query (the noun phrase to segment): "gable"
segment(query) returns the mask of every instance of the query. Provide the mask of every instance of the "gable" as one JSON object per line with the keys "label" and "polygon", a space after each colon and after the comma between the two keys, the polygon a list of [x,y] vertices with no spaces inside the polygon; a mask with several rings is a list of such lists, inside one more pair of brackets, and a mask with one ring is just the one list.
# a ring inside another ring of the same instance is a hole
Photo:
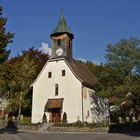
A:
{"label": "gable", "polygon": [[[89,88],[93,88],[94,87],[96,83],[98,83],[96,78],[87,67],[83,64],[73,59],[72,60],[68,60],[64,58],[59,58],[61,59],[50,59],[44,66],[40,73],[37,77],[35,81],[33,82],[32,86],[33,86],[42,74],[43,72],[46,68],[48,64],[48,63],[53,62],[64,61],[74,75],[77,79],[81,81],[83,85],[89,87]],[[53,67],[52,70],[54,69]],[[62,68],[63,70],[63,67]]]}
{"label": "gable", "polygon": [[[45,82],[46,80],[50,80],[48,81],[58,83],[61,81],[60,78],[63,79],[62,77],[64,77],[66,78],[64,79],[68,81],[66,81],[64,82],[69,82],[69,80],[73,78],[74,81],[74,79],[79,81],[80,82],[82,81],[80,80],[76,77],[75,76],[75,75],[70,67],[69,67],[64,58],[60,58],[58,59],[50,59],[44,66],[39,74],[36,79],[31,86],[34,86],[35,83],[43,80]],[[65,71],[66,77],[64,76],[62,76],[62,72],[64,75],[63,71]],[[50,72],[51,72],[51,77],[48,77]]]}

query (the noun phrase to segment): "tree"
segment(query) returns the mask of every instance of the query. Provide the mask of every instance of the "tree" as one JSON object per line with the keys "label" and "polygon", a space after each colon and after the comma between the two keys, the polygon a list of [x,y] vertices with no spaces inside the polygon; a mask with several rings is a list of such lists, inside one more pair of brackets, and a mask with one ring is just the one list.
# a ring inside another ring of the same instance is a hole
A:
{"label": "tree", "polygon": [[121,75],[123,79],[130,82],[132,78],[132,75],[136,73],[139,69],[138,65],[140,62],[140,41],[138,39],[134,38],[129,38],[131,39],[124,39],[114,45],[111,44],[107,46],[107,52],[106,56],[108,63],[108,65],[117,70]]}
{"label": "tree", "polygon": [[25,98],[29,92],[30,88],[30,84],[32,83],[36,73],[35,68],[34,62],[33,61],[29,61],[28,57],[23,57],[25,58],[21,61],[17,61],[16,63],[12,64],[10,62],[6,62],[5,64],[4,71],[2,76],[6,79],[3,79],[8,83],[9,91],[6,92],[9,94],[9,103],[8,110],[11,111],[18,111],[18,118],[19,118],[21,113],[21,109],[27,107],[29,104],[29,99]]}
{"label": "tree", "polygon": [[42,53],[36,49],[32,48],[28,49],[30,50],[22,51],[22,54],[15,57],[3,63],[3,66],[1,70],[0,77],[2,78],[3,84],[1,81],[0,89],[2,90],[1,93],[2,96],[9,97],[9,102],[8,111],[17,112],[18,112],[18,119],[20,115],[22,110],[27,110],[25,111],[30,112],[31,110],[31,104],[32,96],[31,89],[31,85],[44,65],[48,59],[50,57],[47,55]]}
{"label": "tree", "polygon": [[110,44],[107,47],[107,51],[106,56],[107,62],[106,66],[111,68],[112,69],[108,74],[108,78],[107,78],[110,82],[109,77],[113,78],[111,82],[112,82],[111,88],[111,92],[116,95],[122,98],[124,98],[128,92],[136,93],[138,96],[139,93],[140,95],[140,92],[138,93],[135,92],[140,90],[139,84],[140,78],[140,41],[136,38],[132,38],[128,39],[124,39],[114,45]]}
{"label": "tree", "polygon": [[[5,26],[7,22],[7,18],[6,18],[2,16],[3,12],[3,9],[1,5],[0,6],[0,74],[2,74],[3,73],[2,69],[3,71],[3,63],[7,60],[10,53],[10,50],[7,50],[7,45],[12,42],[12,38],[14,37],[14,34],[7,31],[6,30]],[[4,94],[4,92],[7,88],[8,90],[8,85],[6,81],[4,81],[2,76],[0,75],[0,98],[6,98],[6,95],[8,94]]]}
{"label": "tree", "polygon": [[[115,71],[116,71],[116,78],[117,76],[120,80],[120,84],[116,86],[121,86],[123,85],[125,91],[125,88],[127,92],[131,91],[133,87],[132,87],[133,85],[134,75],[139,74],[140,68],[139,70],[140,58],[140,41],[138,39],[134,38],[127,39],[129,40],[124,39],[114,45],[111,44],[107,46],[107,52],[106,56],[108,65]],[[116,80],[115,77],[114,80]],[[129,89],[126,89],[127,88]]]}
{"label": "tree", "polygon": [[15,34],[8,32],[7,33],[5,27],[7,20],[8,19],[2,16],[3,12],[2,14],[3,9],[1,5],[0,7],[0,64],[7,60],[10,53],[10,50],[6,50],[8,49],[6,48],[8,44],[12,42],[12,37],[13,39],[14,35]]}
{"label": "tree", "polygon": [[35,64],[36,66],[37,64],[36,71],[36,77],[42,69],[43,67],[50,57],[48,54],[45,54],[40,51],[39,50],[34,48],[35,47],[32,47],[27,50],[23,50],[22,53],[21,59],[22,58],[26,56],[30,57],[29,58],[29,60],[33,60]]}

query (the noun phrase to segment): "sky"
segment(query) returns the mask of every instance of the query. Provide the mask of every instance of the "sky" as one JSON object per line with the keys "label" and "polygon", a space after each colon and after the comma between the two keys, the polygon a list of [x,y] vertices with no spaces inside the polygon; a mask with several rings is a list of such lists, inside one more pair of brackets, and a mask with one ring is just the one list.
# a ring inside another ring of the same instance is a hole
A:
{"label": "sky", "polygon": [[64,10],[64,16],[66,20],[68,25],[72,31],[74,35],[73,46],[73,56],[78,59],[89,61],[96,63],[104,63],[105,59],[106,49],[107,45],[111,43],[114,44],[118,42],[122,39],[128,39],[131,37],[136,37],[140,40],[140,0],[0,0],[0,5],[2,5],[4,10],[2,15],[8,18],[6,26],[7,31],[15,33],[15,35],[12,43],[8,45],[8,48],[11,49],[11,58],[21,53],[21,50],[26,50],[32,47],[34,47],[47,53],[51,53],[51,41],[50,34],[56,26],[58,22],[60,15],[61,8],[65,9]]}

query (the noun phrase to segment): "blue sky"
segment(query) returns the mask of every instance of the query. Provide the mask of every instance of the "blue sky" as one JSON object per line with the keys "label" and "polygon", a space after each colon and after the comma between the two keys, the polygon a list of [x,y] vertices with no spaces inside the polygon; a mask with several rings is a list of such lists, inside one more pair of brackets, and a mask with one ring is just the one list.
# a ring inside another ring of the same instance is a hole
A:
{"label": "blue sky", "polygon": [[15,33],[14,42],[8,46],[11,50],[11,56],[15,56],[23,50],[27,49],[33,46],[36,48],[47,47],[51,47],[51,43],[50,34],[57,24],[60,16],[60,11],[62,7],[64,10],[64,14],[65,18],[75,37],[73,41],[73,51],[74,57],[85,60],[93,61],[97,63],[100,62],[105,62],[105,58],[106,48],[107,44],[111,43],[115,43],[124,38],[135,37],[140,38],[140,0],[69,0],[71,1],[65,0],[0,0],[0,4],[4,7],[4,16],[8,18],[6,29],[10,31]]}

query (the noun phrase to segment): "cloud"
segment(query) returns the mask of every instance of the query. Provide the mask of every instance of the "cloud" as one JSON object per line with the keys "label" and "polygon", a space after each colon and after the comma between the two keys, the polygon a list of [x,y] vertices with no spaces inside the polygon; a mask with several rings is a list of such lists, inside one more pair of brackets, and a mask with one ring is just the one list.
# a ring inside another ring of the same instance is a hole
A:
{"label": "cloud", "polygon": [[39,49],[40,51],[51,56],[52,49],[50,48],[49,47],[48,43],[44,42],[43,43],[42,41],[41,46]]}

